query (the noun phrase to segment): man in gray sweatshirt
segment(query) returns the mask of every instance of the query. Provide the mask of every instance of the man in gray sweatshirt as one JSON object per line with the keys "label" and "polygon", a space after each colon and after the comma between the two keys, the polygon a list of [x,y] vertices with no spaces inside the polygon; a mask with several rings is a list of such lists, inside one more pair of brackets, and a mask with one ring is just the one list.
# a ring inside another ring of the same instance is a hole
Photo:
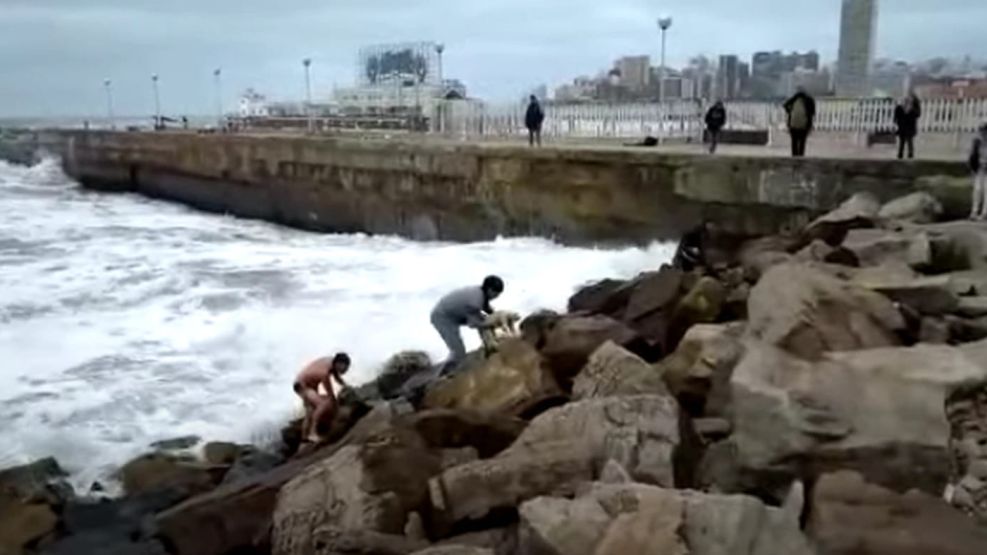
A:
{"label": "man in gray sweatshirt", "polygon": [[431,314],[431,322],[451,352],[443,368],[443,373],[448,373],[454,370],[466,355],[465,347],[460,332],[462,326],[479,329],[486,325],[488,315],[494,313],[489,302],[500,296],[504,289],[504,282],[498,276],[487,276],[481,285],[458,289],[444,296],[437,304]]}

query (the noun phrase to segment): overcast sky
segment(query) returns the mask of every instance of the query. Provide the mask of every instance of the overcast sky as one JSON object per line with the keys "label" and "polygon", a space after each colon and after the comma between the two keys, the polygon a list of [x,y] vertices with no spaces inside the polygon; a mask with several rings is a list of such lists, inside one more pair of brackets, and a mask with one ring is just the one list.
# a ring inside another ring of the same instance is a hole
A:
{"label": "overcast sky", "polygon": [[[580,74],[594,74],[622,54],[657,54],[660,46],[654,18],[663,11],[676,19],[669,36],[669,65],[680,65],[696,54],[738,53],[744,57],[762,49],[817,50],[830,61],[837,53],[840,0],[149,0],[0,0],[0,117],[105,114],[104,78],[112,79],[117,113],[142,115],[154,112],[150,74],[158,72],[165,114],[212,114],[215,103],[212,69],[223,67],[224,103],[230,108],[244,87],[252,86],[277,98],[300,98],[305,90],[301,58],[313,57],[313,83],[318,97],[327,97],[334,83],[343,86],[354,82],[357,49],[362,45],[410,40],[433,40],[446,43],[444,74],[464,80],[474,95],[492,99],[512,99],[539,82],[553,87]],[[877,46],[878,56],[910,59],[987,53],[987,0],[882,0]]]}

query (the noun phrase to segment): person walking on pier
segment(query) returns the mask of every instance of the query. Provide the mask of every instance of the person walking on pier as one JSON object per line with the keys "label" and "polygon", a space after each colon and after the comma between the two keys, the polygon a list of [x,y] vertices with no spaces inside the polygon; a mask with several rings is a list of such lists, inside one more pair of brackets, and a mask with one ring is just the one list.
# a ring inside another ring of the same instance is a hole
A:
{"label": "person walking on pier", "polygon": [[914,158],[914,140],[917,134],[919,117],[921,117],[921,105],[919,99],[914,93],[910,93],[895,107],[894,116],[894,120],[899,143],[898,156],[899,160],[904,158],[906,146],[909,160]]}
{"label": "person walking on pier", "polygon": [[715,104],[708,110],[705,116],[705,123],[708,133],[708,137],[710,145],[709,150],[710,154],[715,154],[719,141],[721,131],[726,124],[727,114],[724,104],[721,100],[717,100]]}
{"label": "person walking on pier", "polygon": [[980,126],[977,136],[974,138],[969,159],[969,164],[974,176],[974,182],[972,203],[970,219],[980,221],[987,221],[987,121]]}
{"label": "person walking on pier", "polygon": [[504,281],[496,276],[487,276],[480,286],[467,287],[455,290],[443,297],[434,308],[430,317],[432,324],[449,350],[449,355],[442,369],[442,374],[447,374],[455,370],[466,354],[460,330],[464,325],[478,330],[487,325],[487,316],[494,312],[489,302],[500,296],[504,290]]}
{"label": "person walking on pier", "polygon": [[804,157],[808,137],[812,130],[816,113],[816,103],[814,98],[806,92],[805,88],[799,87],[794,95],[783,104],[787,117],[787,122],[792,144],[792,157]]}
{"label": "person walking on pier", "polygon": [[529,146],[541,146],[541,131],[543,122],[545,118],[544,112],[536,96],[531,94],[525,117],[525,124],[529,134]]}

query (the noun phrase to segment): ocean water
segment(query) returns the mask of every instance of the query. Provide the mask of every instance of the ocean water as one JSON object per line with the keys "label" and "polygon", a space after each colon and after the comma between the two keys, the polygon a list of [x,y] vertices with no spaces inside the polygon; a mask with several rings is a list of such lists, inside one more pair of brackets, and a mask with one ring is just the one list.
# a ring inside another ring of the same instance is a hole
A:
{"label": "ocean water", "polygon": [[[108,478],[115,467],[143,451],[154,441],[193,433],[207,439],[250,441],[272,432],[298,409],[290,383],[301,365],[316,357],[346,349],[355,360],[350,379],[357,384],[373,378],[382,362],[402,349],[423,349],[439,360],[445,349],[427,319],[433,303],[449,289],[479,282],[487,273],[501,274],[508,287],[495,306],[524,313],[543,307],[561,309],[578,285],[605,277],[628,277],[669,260],[672,245],[608,250],[563,247],[543,239],[525,238],[470,244],[419,243],[393,237],[313,234],[263,223],[196,212],[179,206],[130,195],[107,195],[84,191],[62,174],[55,160],[30,168],[0,164],[0,468],[52,454],[71,472],[77,488]],[[467,346],[479,346],[478,337],[466,332]]]}

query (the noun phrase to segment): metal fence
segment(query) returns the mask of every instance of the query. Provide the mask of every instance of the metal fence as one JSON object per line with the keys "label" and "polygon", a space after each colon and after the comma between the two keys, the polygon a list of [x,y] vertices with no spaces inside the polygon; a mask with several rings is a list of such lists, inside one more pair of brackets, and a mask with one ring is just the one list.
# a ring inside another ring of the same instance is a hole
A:
{"label": "metal fence", "polygon": [[[708,106],[696,101],[677,101],[662,104],[654,103],[564,105],[548,105],[544,107],[546,118],[541,132],[548,137],[567,138],[625,139],[652,136],[664,140],[695,139],[701,137],[704,114]],[[520,104],[500,105],[460,101],[449,101],[438,108],[431,128],[433,132],[466,138],[506,138],[527,135],[524,120],[526,106]],[[816,131],[840,133],[880,133],[894,130],[893,117],[895,102],[889,99],[819,99],[817,103]],[[937,100],[923,101],[919,130],[921,134],[964,135],[973,133],[981,123],[987,122],[987,100]],[[727,103],[728,129],[784,131],[786,116],[782,107],[777,103],[740,101]]]}

